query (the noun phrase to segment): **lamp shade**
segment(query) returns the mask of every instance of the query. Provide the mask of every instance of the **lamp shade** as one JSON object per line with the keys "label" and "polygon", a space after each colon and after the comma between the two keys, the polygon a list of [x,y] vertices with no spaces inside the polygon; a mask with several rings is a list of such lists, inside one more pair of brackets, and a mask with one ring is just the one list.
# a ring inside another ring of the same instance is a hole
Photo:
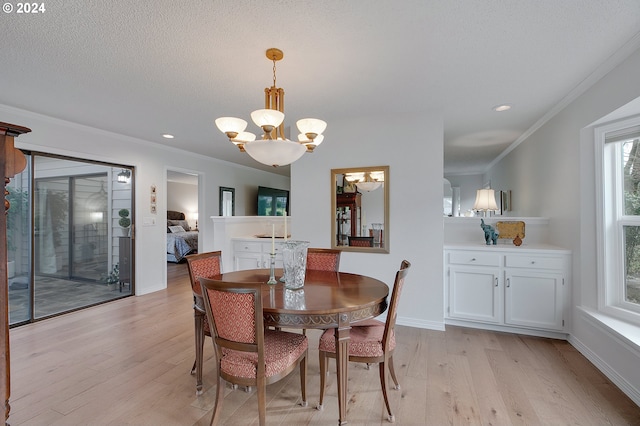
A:
{"label": "lamp shade", "polygon": [[255,124],[260,127],[268,126],[277,127],[283,122],[284,118],[284,113],[277,110],[269,109],[259,109],[251,113],[251,117]]}
{"label": "lamp shade", "polygon": [[300,158],[307,150],[306,146],[297,142],[286,140],[258,140],[244,143],[244,150],[255,160],[263,164],[276,167],[291,164]]}
{"label": "lamp shade", "polygon": [[382,184],[381,182],[369,181],[365,182],[359,182],[355,185],[360,189],[364,191],[369,192],[370,192],[379,188]]}
{"label": "lamp shade", "polygon": [[477,192],[476,198],[473,209],[476,210],[487,211],[492,210],[497,211],[499,209],[496,203],[495,197],[495,193],[493,189],[478,189]]}
{"label": "lamp shade", "polygon": [[310,118],[304,118],[306,119],[301,119],[296,122],[299,131],[303,134],[307,134],[309,133],[319,135],[323,133],[327,126],[326,122],[322,120]]}
{"label": "lamp shade", "polygon": [[256,135],[250,132],[242,131],[238,133],[238,135],[233,139],[233,143],[234,142],[244,143],[253,141],[256,139]]}
{"label": "lamp shade", "polygon": [[221,117],[215,120],[216,125],[220,131],[226,134],[231,132],[232,133],[238,133],[242,132],[246,129],[247,125],[246,121],[242,119],[233,117]]}

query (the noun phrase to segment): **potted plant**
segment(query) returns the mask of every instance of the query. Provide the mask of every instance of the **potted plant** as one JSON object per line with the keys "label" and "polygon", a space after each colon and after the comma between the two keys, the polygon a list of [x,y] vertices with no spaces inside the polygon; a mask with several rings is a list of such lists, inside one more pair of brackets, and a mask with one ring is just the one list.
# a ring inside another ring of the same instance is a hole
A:
{"label": "potted plant", "polygon": [[116,286],[119,282],[119,263],[116,263],[113,267],[111,272],[107,274],[106,278],[104,280],[106,283],[109,290],[114,290]]}
{"label": "potted plant", "polygon": [[123,228],[123,234],[124,236],[128,236],[131,223],[131,221],[129,217],[129,210],[127,209],[120,209],[118,213],[120,217],[118,224]]}

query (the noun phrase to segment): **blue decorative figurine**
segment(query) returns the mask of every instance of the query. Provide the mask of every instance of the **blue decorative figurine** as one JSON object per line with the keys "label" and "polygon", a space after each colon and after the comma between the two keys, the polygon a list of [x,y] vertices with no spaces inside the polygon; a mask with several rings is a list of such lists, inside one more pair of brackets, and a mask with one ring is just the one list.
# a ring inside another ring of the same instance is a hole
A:
{"label": "blue decorative figurine", "polygon": [[481,228],[483,229],[486,243],[486,245],[490,245],[492,241],[494,246],[495,244],[496,246],[499,233],[499,232],[494,229],[491,225],[487,225],[485,224],[483,219],[481,219]]}

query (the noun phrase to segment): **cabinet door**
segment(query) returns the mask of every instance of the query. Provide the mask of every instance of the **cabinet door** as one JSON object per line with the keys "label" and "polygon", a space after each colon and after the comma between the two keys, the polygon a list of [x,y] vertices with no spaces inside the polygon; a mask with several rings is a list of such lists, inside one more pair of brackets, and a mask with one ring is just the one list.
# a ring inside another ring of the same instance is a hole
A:
{"label": "cabinet door", "polygon": [[544,273],[533,271],[519,271],[507,270],[505,289],[505,324],[542,329],[563,330],[562,305],[562,294],[563,278],[562,274]]}
{"label": "cabinet door", "polygon": [[234,266],[236,271],[243,270],[261,268],[265,267],[263,263],[263,257],[261,253],[243,252],[236,252],[234,258]]}
{"label": "cabinet door", "polygon": [[492,323],[500,323],[502,314],[501,306],[502,302],[499,289],[499,268],[449,267],[449,317]]}

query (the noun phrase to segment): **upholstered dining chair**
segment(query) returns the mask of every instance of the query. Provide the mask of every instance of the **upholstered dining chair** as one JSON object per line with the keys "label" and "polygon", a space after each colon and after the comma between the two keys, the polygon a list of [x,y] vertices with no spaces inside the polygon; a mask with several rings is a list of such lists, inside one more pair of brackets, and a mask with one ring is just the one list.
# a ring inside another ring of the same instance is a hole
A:
{"label": "upholstered dining chair", "polygon": [[221,406],[224,396],[224,392],[222,379],[233,384],[247,386],[256,386],[257,390],[259,421],[260,426],[265,425],[266,397],[266,385],[276,382],[284,378],[299,365],[302,400],[302,405],[306,407],[306,380],[308,341],[306,336],[296,333],[264,329],[261,283],[238,283],[202,278],[200,282],[202,286],[205,309],[213,334],[213,342],[216,355],[216,372],[217,380],[216,399],[211,424],[217,424],[220,418]]}
{"label": "upholstered dining chair", "polygon": [[[407,273],[411,265],[408,261],[403,260],[400,269],[396,274],[390,302],[385,323],[374,319],[364,321],[353,325],[350,332],[349,361],[371,364],[379,363],[379,376],[389,421],[394,423],[395,419],[390,406],[386,386],[386,370],[384,366],[388,366],[390,374],[395,384],[395,389],[401,389],[396,376],[393,363],[393,352],[396,345],[394,329],[397,315],[397,306]],[[318,408],[322,408],[327,368],[327,357],[335,358],[335,338],[333,329],[329,329],[322,334],[319,341],[320,387],[320,395]]]}
{"label": "upholstered dining chair", "polygon": [[190,374],[196,374],[196,395],[202,394],[202,381],[203,349],[205,336],[211,336],[210,327],[206,315],[199,278],[213,278],[221,274],[222,265],[221,264],[222,251],[215,251],[185,256],[186,257],[194,301],[193,307],[194,313],[195,349],[196,357]]}
{"label": "upholstered dining chair", "polygon": [[309,270],[334,271],[338,273],[339,269],[341,250],[321,248],[307,248],[307,259],[306,268]]}

